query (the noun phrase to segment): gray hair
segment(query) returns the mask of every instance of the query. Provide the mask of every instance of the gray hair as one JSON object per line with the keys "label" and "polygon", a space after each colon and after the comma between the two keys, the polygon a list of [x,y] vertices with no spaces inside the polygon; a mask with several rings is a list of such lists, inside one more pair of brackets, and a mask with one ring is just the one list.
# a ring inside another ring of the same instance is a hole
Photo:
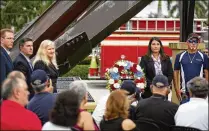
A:
{"label": "gray hair", "polygon": [[69,90],[75,91],[76,93],[77,95],[78,93],[78,97],[79,105],[81,103],[87,92],[87,89],[88,87],[86,83],[82,81],[78,80],[79,81],[73,81],[69,86]]}
{"label": "gray hair", "polygon": [[209,89],[208,85],[208,81],[204,78],[198,77],[196,77],[192,79],[188,82],[187,83],[187,87],[191,92],[193,96],[201,98],[206,98],[208,94]]}
{"label": "gray hair", "polygon": [[14,79],[15,78],[19,78],[25,80],[26,80],[26,79],[23,73],[19,71],[15,70],[15,71],[10,72],[7,77],[8,78]]}
{"label": "gray hair", "polygon": [[24,80],[20,78],[16,78],[12,77],[13,78],[7,78],[4,82],[3,81],[2,88],[1,92],[2,90],[1,94],[3,99],[8,99],[12,94],[12,92],[14,88],[18,88],[21,87],[21,84],[20,84],[22,81],[25,82]]}

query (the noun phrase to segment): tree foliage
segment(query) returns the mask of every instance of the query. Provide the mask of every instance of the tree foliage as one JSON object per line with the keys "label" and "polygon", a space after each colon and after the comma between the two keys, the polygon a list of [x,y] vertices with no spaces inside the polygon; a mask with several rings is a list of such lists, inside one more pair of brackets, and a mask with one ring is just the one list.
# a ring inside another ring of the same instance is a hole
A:
{"label": "tree foliage", "polygon": [[[162,1],[164,0],[158,0],[158,9],[157,13],[152,13],[148,16],[151,17],[168,17],[179,18],[180,16],[181,1],[179,0],[180,1],[172,0],[166,0],[168,13],[168,16],[163,16],[162,13]],[[206,0],[196,0],[195,3],[194,18],[208,18],[208,1]]]}
{"label": "tree foliage", "polygon": [[45,1],[37,0],[30,1],[22,0],[4,0],[1,5],[1,28],[9,28],[14,27],[15,31],[17,31],[21,29],[24,25],[25,24],[31,21],[38,16],[39,16],[52,4],[54,0],[49,0]]}

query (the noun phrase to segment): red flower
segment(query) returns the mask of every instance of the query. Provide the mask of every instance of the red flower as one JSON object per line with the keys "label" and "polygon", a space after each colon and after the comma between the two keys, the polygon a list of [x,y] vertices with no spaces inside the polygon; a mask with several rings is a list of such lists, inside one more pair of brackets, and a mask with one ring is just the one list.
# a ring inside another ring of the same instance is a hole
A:
{"label": "red flower", "polygon": [[121,74],[122,70],[124,70],[124,67],[123,66],[119,66],[118,69],[118,70]]}
{"label": "red flower", "polygon": [[111,90],[114,91],[115,89],[114,85],[112,85],[114,84],[110,85]]}
{"label": "red flower", "polygon": [[119,67],[119,65],[115,64],[114,63],[114,67],[120,68]]}
{"label": "red flower", "polygon": [[136,73],[137,71],[136,66],[137,68],[137,64],[133,64],[132,68],[131,66],[130,69],[132,72]]}
{"label": "red flower", "polygon": [[139,78],[141,79],[137,79],[133,82],[138,83],[145,83],[145,79],[143,78]]}
{"label": "red flower", "polygon": [[118,83],[118,80],[114,80],[115,83]]}

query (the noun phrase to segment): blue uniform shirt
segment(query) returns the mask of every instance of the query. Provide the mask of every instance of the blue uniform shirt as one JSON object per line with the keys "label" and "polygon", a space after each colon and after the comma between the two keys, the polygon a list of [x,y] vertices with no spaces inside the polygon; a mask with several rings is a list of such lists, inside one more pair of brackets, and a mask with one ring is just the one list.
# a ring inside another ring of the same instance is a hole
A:
{"label": "blue uniform shirt", "polygon": [[208,69],[208,59],[206,55],[201,52],[197,51],[196,53],[191,54],[186,51],[183,52],[179,54],[177,54],[174,66],[174,70],[180,70],[181,76],[181,81],[182,89],[183,91],[187,91],[186,84],[188,81],[197,76],[203,77],[203,71],[204,69]]}
{"label": "blue uniform shirt", "polygon": [[49,121],[49,114],[52,109],[54,106],[56,98],[56,95],[51,93],[46,92],[43,92],[39,93],[34,95],[34,96],[30,101],[27,107],[28,109],[37,114],[37,115],[41,121],[42,123],[42,125],[48,121]]}

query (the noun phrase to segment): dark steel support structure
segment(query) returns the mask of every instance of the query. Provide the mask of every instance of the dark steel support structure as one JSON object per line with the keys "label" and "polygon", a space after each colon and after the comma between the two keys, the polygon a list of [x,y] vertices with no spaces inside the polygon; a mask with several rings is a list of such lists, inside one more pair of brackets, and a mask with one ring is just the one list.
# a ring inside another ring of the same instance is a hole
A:
{"label": "dark steel support structure", "polygon": [[55,2],[40,16],[28,27],[20,32],[16,35],[14,48],[12,49],[11,54],[12,59],[13,59],[18,55],[19,51],[18,41],[22,38],[24,37],[28,37],[33,39],[34,43],[34,55],[35,55],[42,40],[49,39],[53,40],[55,39],[75,20],[95,1],[93,0],[79,0],[75,1],[71,0],[67,1],[64,1],[60,0],[62,1],[57,1]]}
{"label": "dark steel support structure", "polygon": [[184,0],[179,2],[181,2],[180,20],[180,40],[181,42],[185,42],[186,41],[189,34],[193,32],[193,28],[194,14],[195,0]]}
{"label": "dark steel support structure", "polygon": [[[70,63],[70,67],[69,65],[68,68],[62,68],[65,70],[60,70],[61,74],[71,69],[82,60],[91,53],[93,47],[94,47],[98,44],[123,24],[125,23],[139,12],[150,3],[151,3],[152,0],[140,0],[136,1],[106,1],[102,3],[84,18],[81,20],[74,26],[68,30],[61,36],[57,39],[55,41],[57,47],[56,51],[60,51],[58,50],[72,39],[71,36],[74,36],[83,32],[85,32],[88,38],[89,42],[85,42],[80,46],[80,50],[75,50],[73,51],[72,48],[68,48],[68,50],[58,53],[58,57],[63,59],[66,61],[60,61],[58,58],[58,64],[69,63]],[[64,54],[69,51],[72,51],[72,55],[66,55]]]}

